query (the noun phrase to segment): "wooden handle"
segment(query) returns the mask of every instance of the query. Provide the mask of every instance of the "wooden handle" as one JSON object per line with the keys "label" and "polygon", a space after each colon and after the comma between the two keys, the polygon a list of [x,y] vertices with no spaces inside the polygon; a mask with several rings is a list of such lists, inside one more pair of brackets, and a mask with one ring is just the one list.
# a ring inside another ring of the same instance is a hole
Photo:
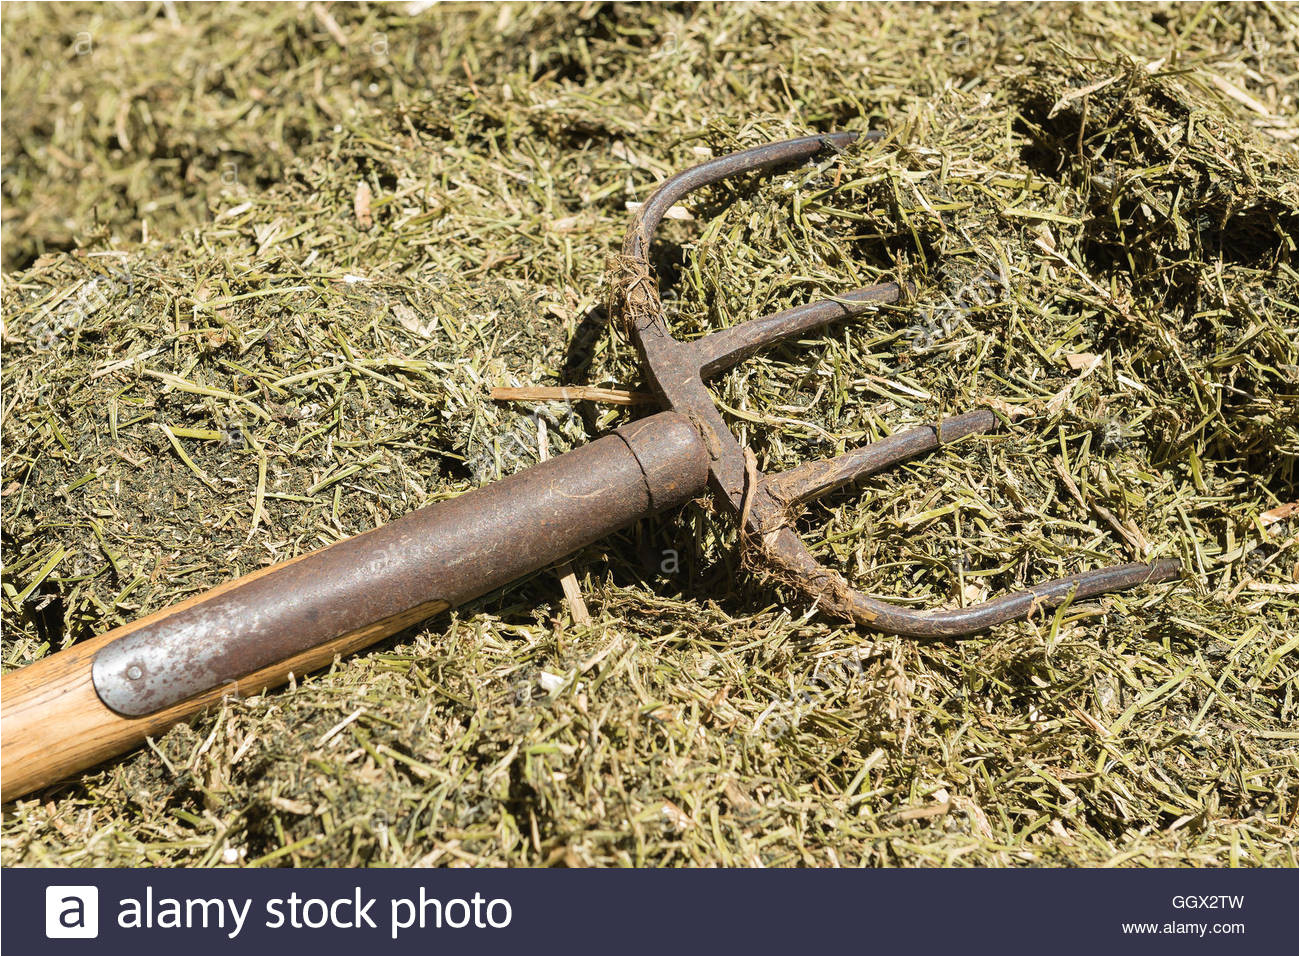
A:
{"label": "wooden handle", "polygon": [[224,685],[147,716],[135,718],[119,715],[102,703],[91,681],[91,664],[97,651],[108,643],[265,575],[270,575],[308,556],[264,568],[2,676],[0,687],[0,801],[8,801],[129,750],[232,693],[256,694],[287,682],[290,674],[302,675],[448,608],[445,600],[418,606],[399,618],[361,628]]}
{"label": "wooden handle", "polygon": [[0,685],[0,800],[7,801],[124,752],[231,693],[256,694],[307,672],[538,569],[652,512],[679,505],[705,490],[708,454],[693,425],[682,415],[663,413],[638,421],[606,437],[496,483],[406,515],[385,526],[248,575],[4,675]]}

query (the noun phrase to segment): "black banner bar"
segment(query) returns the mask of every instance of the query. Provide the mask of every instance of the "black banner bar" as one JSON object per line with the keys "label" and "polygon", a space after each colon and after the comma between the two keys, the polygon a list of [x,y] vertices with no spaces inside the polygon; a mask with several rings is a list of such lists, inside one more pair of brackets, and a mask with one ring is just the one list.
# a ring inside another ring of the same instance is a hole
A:
{"label": "black banner bar", "polygon": [[232,870],[8,870],[4,872],[0,942],[5,954],[385,954],[458,953],[651,954],[681,952],[721,954],[847,953],[1067,954],[1295,954],[1300,951],[1297,917],[1300,884],[1295,870],[754,870],[706,871]]}

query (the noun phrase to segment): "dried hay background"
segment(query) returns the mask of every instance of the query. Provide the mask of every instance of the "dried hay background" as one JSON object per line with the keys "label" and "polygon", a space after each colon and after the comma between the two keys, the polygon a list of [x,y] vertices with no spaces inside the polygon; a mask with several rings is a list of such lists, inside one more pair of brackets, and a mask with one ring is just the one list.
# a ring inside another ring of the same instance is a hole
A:
{"label": "dried hay background", "polygon": [[1181,556],[1187,578],[950,645],[921,645],[843,627],[738,570],[733,531],[702,502],[589,547],[573,560],[593,621],[574,625],[550,570],[275,693],[229,703],[132,755],[4,808],[4,864],[1296,865],[1296,694],[1296,7],[1279,4],[960,6],[311,5],[7,5],[4,9],[4,665],[8,670],[239,574],[337,540],[535,461],[541,420],[553,456],[636,413],[614,405],[491,402],[492,386],[576,384],[639,387],[632,351],[604,322],[603,263],[654,183],[704,156],[825,128],[886,129],[887,142],[697,195],[663,233],[661,275],[677,330],[689,335],[899,274],[919,285],[918,300],[758,358],[715,383],[737,433],[771,471],[985,402],[1008,417],[1005,430],[921,459],[808,509],[805,539],[864,589],[913,604],[971,601],[1026,581],[1135,557]]}

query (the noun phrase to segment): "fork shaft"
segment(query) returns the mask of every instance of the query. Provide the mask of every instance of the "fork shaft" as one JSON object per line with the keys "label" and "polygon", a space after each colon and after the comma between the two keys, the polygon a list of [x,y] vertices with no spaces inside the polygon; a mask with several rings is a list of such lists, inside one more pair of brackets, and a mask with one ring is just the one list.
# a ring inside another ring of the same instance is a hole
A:
{"label": "fork shaft", "polygon": [[379,528],[249,575],[4,675],[0,697],[1,775],[5,801],[127,750],[232,692],[255,694],[322,665],[563,558],[567,554],[649,514],[683,503],[705,490],[708,455],[696,429],[685,416],[663,412],[503,480],[413,512]]}

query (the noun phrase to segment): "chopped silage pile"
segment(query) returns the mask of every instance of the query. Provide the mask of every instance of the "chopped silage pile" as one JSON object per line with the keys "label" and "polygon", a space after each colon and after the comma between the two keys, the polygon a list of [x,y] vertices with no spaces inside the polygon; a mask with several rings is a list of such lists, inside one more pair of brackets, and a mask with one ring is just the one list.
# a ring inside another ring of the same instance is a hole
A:
{"label": "chopped silage pile", "polygon": [[219,583],[454,495],[582,443],[644,410],[599,402],[493,402],[493,387],[578,385],[641,388],[633,350],[605,320],[604,264],[654,183],[703,157],[823,129],[884,129],[885,141],[695,194],[661,232],[658,269],[675,330],[687,337],[868,283],[903,277],[918,287],[914,300],[759,356],[713,383],[735,432],[769,472],[985,403],[1007,424],[808,506],[801,527],[815,553],[870,593],[914,606],[976,601],[1026,583],[1108,563],[1180,557],[1185,580],[1097,601],[957,644],[920,644],[849,628],[741,569],[733,527],[702,501],[586,548],[572,560],[592,621],[575,625],[551,569],[276,692],[228,703],[131,755],[4,808],[4,865],[1296,865],[1297,327],[1296,7],[1270,4],[1026,6],[66,5],[7,6],[4,12],[3,654],[6,671]]}

